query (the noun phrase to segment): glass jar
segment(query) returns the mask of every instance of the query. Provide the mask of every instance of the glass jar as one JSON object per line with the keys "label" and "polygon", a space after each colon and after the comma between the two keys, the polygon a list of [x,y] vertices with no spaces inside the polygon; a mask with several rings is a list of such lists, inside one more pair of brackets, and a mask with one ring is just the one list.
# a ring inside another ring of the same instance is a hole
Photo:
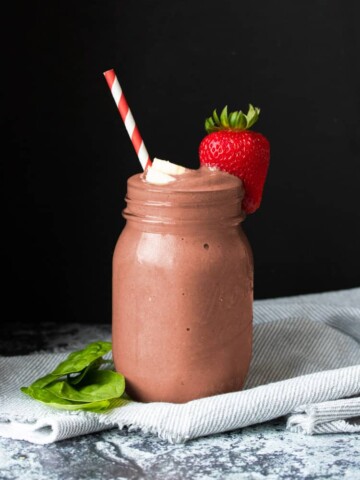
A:
{"label": "glass jar", "polygon": [[123,212],[126,222],[115,247],[113,259],[112,314],[112,332],[113,356],[116,369],[125,376],[127,394],[136,401],[159,401],[181,403],[203,397],[240,390],[243,386],[251,361],[253,301],[253,264],[251,248],[241,226],[244,217],[240,206],[244,193],[241,181],[232,175],[216,172],[209,172],[212,181],[190,183],[185,181],[179,186],[177,182],[164,186],[147,185],[141,173],[130,177],[127,184],[126,207]]}

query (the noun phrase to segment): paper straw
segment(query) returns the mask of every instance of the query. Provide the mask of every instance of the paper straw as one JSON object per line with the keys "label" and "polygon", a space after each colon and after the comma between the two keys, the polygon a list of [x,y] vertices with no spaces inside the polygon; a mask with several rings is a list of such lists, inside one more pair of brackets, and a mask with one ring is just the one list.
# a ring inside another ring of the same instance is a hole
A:
{"label": "paper straw", "polygon": [[114,70],[112,69],[104,72],[104,75],[113,97],[131,140],[143,170],[152,164],[152,163],[139,131],[124,95],[117,77]]}

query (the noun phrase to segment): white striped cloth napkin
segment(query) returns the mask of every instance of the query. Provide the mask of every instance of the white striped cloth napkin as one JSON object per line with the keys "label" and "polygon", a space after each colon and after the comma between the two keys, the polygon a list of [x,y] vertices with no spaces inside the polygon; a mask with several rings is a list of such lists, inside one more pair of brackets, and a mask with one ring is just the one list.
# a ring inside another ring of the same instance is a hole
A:
{"label": "white striped cloth napkin", "polygon": [[68,354],[62,353],[47,353],[10,357],[0,357],[0,436],[44,444],[106,429],[126,427],[152,433],[171,442],[184,442],[193,438],[232,430],[284,416],[284,424],[290,431],[308,434],[360,432],[360,287],[343,291],[258,301],[254,305],[254,351],[249,375],[243,391],[210,397],[182,404],[130,402],[105,414],[60,411],[49,408],[33,400],[20,392],[19,388],[53,369]]}

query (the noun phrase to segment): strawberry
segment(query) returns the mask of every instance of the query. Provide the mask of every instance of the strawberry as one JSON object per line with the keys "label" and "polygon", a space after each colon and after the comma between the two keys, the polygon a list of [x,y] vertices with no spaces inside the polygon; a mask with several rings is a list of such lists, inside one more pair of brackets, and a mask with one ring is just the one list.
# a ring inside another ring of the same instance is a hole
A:
{"label": "strawberry", "polygon": [[202,140],[199,147],[200,164],[225,171],[238,177],[243,181],[245,194],[242,206],[246,213],[252,213],[259,208],[270,161],[270,144],[266,137],[258,132],[247,130],[258,120],[260,109],[250,104],[247,115],[240,111],[228,113],[227,106],[223,109],[219,117],[215,109],[212,116],[205,120],[205,128],[208,134]]}

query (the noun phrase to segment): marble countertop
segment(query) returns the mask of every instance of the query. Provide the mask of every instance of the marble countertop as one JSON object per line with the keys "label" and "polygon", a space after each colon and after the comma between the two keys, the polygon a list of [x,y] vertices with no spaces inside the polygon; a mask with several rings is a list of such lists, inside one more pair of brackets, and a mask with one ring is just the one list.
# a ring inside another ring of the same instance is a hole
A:
{"label": "marble countertop", "polygon": [[[151,435],[114,429],[42,446],[26,442],[0,438],[0,480],[22,479],[31,480],[110,480],[115,479],[188,480],[223,479],[227,480],[298,479],[335,479],[360,480],[360,434],[349,434],[307,435],[291,433],[285,430],[285,420],[281,418],[272,421],[234,431],[193,440],[185,444],[171,444]],[[0,327],[0,355],[19,355],[39,351],[64,351],[77,349],[93,340],[110,340],[110,325],[84,325],[78,324],[57,326],[51,323],[40,325],[20,324]]]}

